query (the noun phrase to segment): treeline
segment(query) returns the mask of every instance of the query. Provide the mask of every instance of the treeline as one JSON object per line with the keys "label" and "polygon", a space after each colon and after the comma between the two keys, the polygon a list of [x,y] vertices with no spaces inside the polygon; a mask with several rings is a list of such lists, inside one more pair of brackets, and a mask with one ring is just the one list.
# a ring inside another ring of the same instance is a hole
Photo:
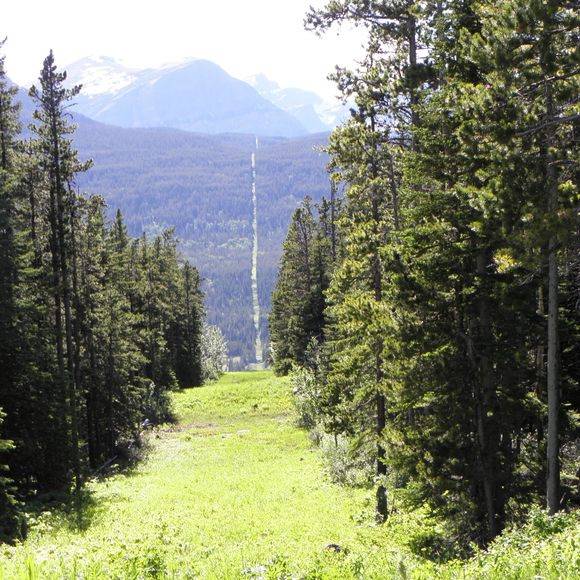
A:
{"label": "treeline", "polygon": [[198,386],[202,380],[201,343],[203,304],[198,271],[180,258],[172,231],[167,231],[153,239],[130,239],[119,211],[112,224],[107,223],[103,198],[81,196],[75,188],[75,176],[90,166],[80,162],[70,141],[74,128],[67,112],[80,88],[65,88],[66,74],[57,71],[52,53],[44,61],[38,84],[29,91],[36,107],[29,141],[20,137],[19,108],[14,99],[16,92],[5,77],[4,60],[0,59],[0,352],[1,463],[10,467],[0,480],[0,532],[4,537],[24,534],[18,501],[29,495],[74,487],[79,493],[84,477],[129,447],[138,438],[143,421],[162,421],[170,415],[168,391],[176,386]]}
{"label": "treeline", "polygon": [[[286,372],[292,364],[312,367],[309,405],[325,431],[350,438],[355,455],[363,439],[372,443],[375,472],[377,520],[384,521],[389,515],[389,491],[412,506],[425,506],[447,523],[448,537],[485,544],[534,504],[545,504],[551,513],[578,502],[578,436],[580,333],[580,237],[578,217],[578,58],[580,14],[578,3],[556,0],[400,2],[338,0],[308,14],[306,26],[320,33],[344,21],[364,26],[369,36],[365,56],[357,70],[336,70],[335,79],[345,98],[355,101],[351,119],[333,133],[330,146],[332,178],[347,187],[338,225],[340,248],[326,292],[305,262],[315,236],[303,235],[307,207],[298,211],[289,232],[270,319],[276,370]],[[311,303],[325,301],[313,317]]]}

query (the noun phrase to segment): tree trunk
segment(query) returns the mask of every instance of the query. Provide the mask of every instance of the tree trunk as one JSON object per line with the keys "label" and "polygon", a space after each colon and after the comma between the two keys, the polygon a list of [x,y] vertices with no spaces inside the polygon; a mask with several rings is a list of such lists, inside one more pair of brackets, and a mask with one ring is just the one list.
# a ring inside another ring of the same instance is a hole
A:
{"label": "tree trunk", "polygon": [[[535,394],[538,400],[542,400],[542,396],[544,391],[545,377],[545,343],[541,338],[536,348],[535,359],[536,377]],[[545,318],[545,305],[544,288],[543,284],[544,280],[544,273],[543,270],[537,294],[537,311],[543,322]],[[540,448],[544,440],[544,431],[543,418],[539,416],[537,423],[536,435],[538,448]],[[542,271],[544,262],[542,260]]]}
{"label": "tree trunk", "polygon": [[51,255],[52,281],[52,285],[54,306],[55,341],[59,379],[61,386],[59,398],[63,406],[63,413],[65,412],[68,402],[68,388],[65,373],[63,331],[62,315],[61,292],[60,263],[60,255],[57,231],[56,206],[56,194],[52,186],[49,193],[49,210],[50,238],[49,242]]}
{"label": "tree trunk", "polygon": [[[552,515],[560,509],[559,417],[560,409],[558,312],[559,306],[559,279],[557,253],[558,240],[555,234],[551,233],[548,245],[548,326],[547,349],[547,385],[548,407],[547,450],[547,504],[548,512]],[[548,122],[545,131],[546,142],[545,165],[545,174],[548,199],[548,214],[550,218],[556,218],[558,207],[558,184],[555,161],[552,150],[555,144],[555,126]],[[555,112],[551,82],[546,80],[544,86],[546,117],[549,122],[554,116]],[[549,53],[548,48],[550,28],[548,22],[544,48],[542,52],[542,66],[545,80],[549,75]]]}
{"label": "tree trunk", "polygon": [[37,213],[35,193],[35,185],[33,180],[31,177],[26,184],[28,191],[28,198],[30,209],[30,240],[32,244],[34,256],[33,264],[35,268],[39,268],[42,262],[42,256],[38,239],[37,226]]}
{"label": "tree trunk", "polygon": [[8,112],[3,109],[3,98],[0,98],[0,166],[5,172],[8,168],[8,155],[7,151],[8,147],[7,138],[7,133],[8,133],[5,120]]}
{"label": "tree trunk", "polygon": [[496,536],[500,530],[498,519],[498,514],[496,493],[497,477],[497,440],[495,395],[493,370],[489,353],[492,341],[491,321],[489,309],[488,290],[486,280],[488,266],[490,262],[490,252],[488,248],[482,248],[477,255],[476,273],[480,281],[479,296],[477,300],[479,329],[478,362],[480,377],[475,378],[479,381],[478,395],[476,399],[477,410],[476,411],[479,448],[487,525],[490,539]]}
{"label": "tree trunk", "polygon": [[72,326],[72,339],[74,346],[72,369],[74,373],[73,389],[74,395],[70,405],[74,404],[72,416],[73,440],[73,448],[74,458],[76,491],[80,494],[80,488],[82,484],[80,462],[79,433],[78,407],[77,405],[81,390],[81,350],[80,322],[84,317],[79,293],[78,274],[78,259],[76,229],[77,225],[76,204],[76,198],[69,185],[69,197],[71,245],[72,297],[74,303],[75,315]]}
{"label": "tree trunk", "polygon": [[547,444],[547,505],[549,513],[553,516],[560,508],[560,495],[559,428],[560,395],[559,382],[559,351],[558,318],[559,297],[558,288],[558,270],[556,250],[557,241],[552,237],[549,244],[548,269],[548,318],[547,371],[548,415]]}
{"label": "tree trunk", "polygon": [[[417,65],[417,41],[416,18],[413,16],[409,16],[408,23],[408,30],[409,38],[408,36],[409,48],[409,64],[412,69],[415,69]],[[410,90],[411,123],[413,128],[418,126],[419,122],[419,117],[417,111],[418,97],[416,87],[413,86]],[[416,151],[416,143],[414,137],[411,139],[412,149]]]}
{"label": "tree trunk", "polygon": [[336,200],[336,185],[333,180],[331,183],[330,218],[331,233],[331,253],[333,266],[336,262],[337,255],[336,232],[336,206],[335,208]]}
{"label": "tree trunk", "polygon": [[[383,341],[379,338],[375,346],[375,378],[376,400],[376,430],[377,446],[376,473],[379,480],[376,495],[376,518],[379,523],[386,521],[388,514],[388,505],[387,490],[384,484],[384,478],[387,474],[386,457],[386,451],[382,439],[386,425],[386,399],[382,391],[383,373],[382,367],[383,363],[382,357]],[[381,260],[379,252],[380,226],[380,211],[378,193],[373,183],[372,199],[373,239],[372,274],[372,284],[374,299],[377,303],[382,301],[382,275]],[[374,159],[372,165],[372,178],[376,178],[378,173]],[[371,116],[371,131],[375,133],[375,118]]]}
{"label": "tree trunk", "polygon": [[77,400],[76,377],[74,361],[74,354],[71,303],[70,286],[67,258],[67,251],[64,218],[65,211],[63,195],[64,186],[61,165],[59,138],[57,126],[58,107],[53,88],[54,84],[54,79],[50,89],[51,107],[51,127],[52,147],[53,183],[56,211],[61,290],[64,309],[65,335],[67,359],[69,407],[72,445],[72,456],[75,479],[75,492],[79,495],[81,488],[80,458],[77,410]]}

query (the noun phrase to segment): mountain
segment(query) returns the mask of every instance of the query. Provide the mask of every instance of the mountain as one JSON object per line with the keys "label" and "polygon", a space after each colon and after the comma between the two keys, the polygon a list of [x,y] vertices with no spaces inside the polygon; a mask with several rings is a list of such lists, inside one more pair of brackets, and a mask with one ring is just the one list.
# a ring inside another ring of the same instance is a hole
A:
{"label": "mountain", "polygon": [[337,100],[330,102],[325,100],[314,92],[296,88],[281,88],[279,84],[269,79],[263,74],[257,74],[245,80],[252,86],[264,97],[281,109],[291,114],[311,133],[330,131],[348,117],[348,107],[344,106]]}
{"label": "mountain", "polygon": [[[174,227],[184,253],[199,268],[205,280],[204,287],[209,321],[221,327],[230,344],[230,353],[240,368],[253,361],[255,334],[252,317],[251,284],[252,205],[251,190],[251,155],[255,147],[255,136],[239,134],[207,135],[166,128],[124,128],[100,123],[75,112],[74,120],[77,125],[74,142],[82,160],[92,158],[95,166],[77,178],[82,191],[104,195],[111,213],[121,208],[131,234],[138,235],[144,231],[153,234],[166,227]],[[268,345],[267,314],[283,242],[292,213],[306,194],[317,200],[328,193],[329,186],[326,172],[327,156],[318,150],[328,141],[328,133],[297,138],[262,138],[257,153],[257,182],[259,239],[258,274],[259,293],[262,310],[262,340]],[[24,124],[31,122],[32,106],[26,92],[21,90]]]}
{"label": "mountain", "polygon": [[69,83],[82,85],[82,91],[81,98],[88,103],[93,103],[97,108],[98,98],[104,95],[114,95],[129,87],[138,80],[141,71],[127,67],[110,57],[100,56],[90,56],[74,62],[66,67]]}
{"label": "mountain", "polygon": [[279,108],[248,84],[231,76],[216,64],[206,60],[196,59],[158,69],[135,70],[125,67],[109,57],[88,57],[67,66],[69,84],[83,84],[84,89],[77,102],[77,110],[84,115],[101,122],[128,128],[157,127],[167,127],[212,134],[235,132],[269,136],[297,137],[308,133],[307,129],[291,114]]}

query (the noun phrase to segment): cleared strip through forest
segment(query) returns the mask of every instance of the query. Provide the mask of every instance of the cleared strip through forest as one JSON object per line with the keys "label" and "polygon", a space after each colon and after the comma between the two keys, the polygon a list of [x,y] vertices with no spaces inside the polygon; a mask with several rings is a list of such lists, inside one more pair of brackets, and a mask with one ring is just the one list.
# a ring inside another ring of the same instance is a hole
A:
{"label": "cleared strip through forest", "polygon": [[261,316],[258,289],[258,206],[256,180],[256,157],[259,145],[258,137],[256,138],[255,145],[255,152],[251,154],[252,177],[252,208],[253,212],[252,223],[253,240],[252,241],[252,266],[251,271],[252,281],[251,285],[252,289],[253,317],[256,336],[255,341],[255,349],[256,363],[260,366],[263,362],[263,350],[261,336]]}

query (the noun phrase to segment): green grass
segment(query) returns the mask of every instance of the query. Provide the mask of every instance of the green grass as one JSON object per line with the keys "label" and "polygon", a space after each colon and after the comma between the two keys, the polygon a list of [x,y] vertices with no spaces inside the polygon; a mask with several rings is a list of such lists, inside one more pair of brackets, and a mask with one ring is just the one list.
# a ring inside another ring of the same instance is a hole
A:
{"label": "green grass", "polygon": [[[27,542],[0,550],[0,578],[276,578],[525,578],[572,578],[580,573],[578,558],[578,524],[558,529],[548,538],[527,541],[525,534],[466,564],[456,563],[439,566],[411,555],[404,538],[422,526],[420,514],[398,515],[387,526],[377,527],[372,520],[372,490],[353,490],[331,484],[325,476],[318,450],[312,447],[305,432],[295,428],[289,384],[267,372],[228,374],[215,384],[174,394],[178,424],[160,428],[150,436],[151,450],[147,458],[132,471],[88,484],[89,497],[80,528],[75,518],[63,512],[45,513],[36,518]],[[333,542],[345,548],[338,554],[324,548]]]}

